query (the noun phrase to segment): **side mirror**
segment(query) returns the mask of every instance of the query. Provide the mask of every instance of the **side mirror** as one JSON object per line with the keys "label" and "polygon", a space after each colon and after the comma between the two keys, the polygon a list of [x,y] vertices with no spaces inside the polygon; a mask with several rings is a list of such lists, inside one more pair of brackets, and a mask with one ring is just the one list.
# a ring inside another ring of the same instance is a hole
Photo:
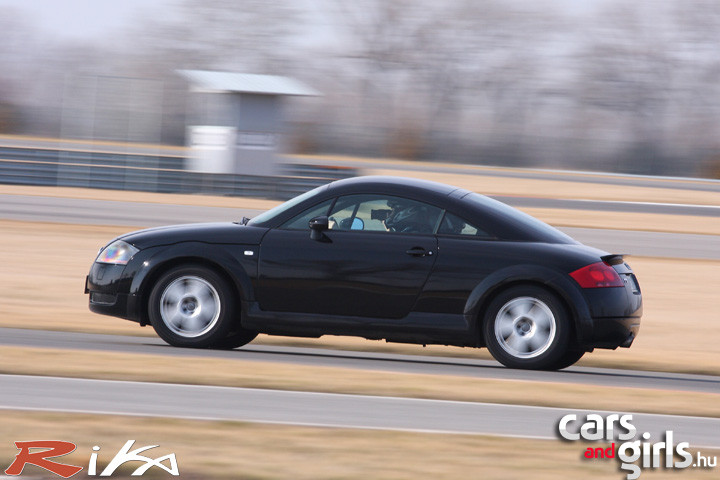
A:
{"label": "side mirror", "polygon": [[329,220],[327,216],[319,216],[312,218],[309,222],[309,227],[311,231],[310,235],[311,239],[316,240],[321,240],[324,236],[323,232],[329,230]]}

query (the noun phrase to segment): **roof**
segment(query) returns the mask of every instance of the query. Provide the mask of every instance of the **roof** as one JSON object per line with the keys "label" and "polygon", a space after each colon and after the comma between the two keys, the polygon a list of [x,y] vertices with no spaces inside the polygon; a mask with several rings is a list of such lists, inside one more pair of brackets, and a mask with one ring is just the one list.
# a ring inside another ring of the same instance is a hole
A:
{"label": "roof", "polygon": [[316,96],[321,95],[318,91],[294,79],[282,76],[249,74],[242,73],[196,70],[178,70],[179,74],[188,80],[196,90],[210,92],[236,92],[275,95]]}
{"label": "roof", "polygon": [[330,188],[355,189],[363,189],[369,187],[379,187],[388,186],[433,192],[441,195],[446,196],[457,190],[462,190],[457,187],[433,181],[420,179],[396,176],[359,176],[336,181],[330,184]]}

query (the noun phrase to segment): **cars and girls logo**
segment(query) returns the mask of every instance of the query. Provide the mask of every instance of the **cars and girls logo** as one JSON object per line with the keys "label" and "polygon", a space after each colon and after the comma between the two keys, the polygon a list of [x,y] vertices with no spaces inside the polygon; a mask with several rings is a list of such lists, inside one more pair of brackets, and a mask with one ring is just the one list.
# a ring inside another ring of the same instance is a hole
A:
{"label": "cars and girls logo", "polygon": [[[13,462],[5,471],[5,475],[16,476],[21,475],[27,465],[39,467],[63,478],[69,478],[82,471],[84,467],[60,462],[54,459],[70,454],[78,447],[72,442],[53,440],[44,440],[42,441],[18,441],[14,442],[19,451]],[[173,476],[179,476],[177,460],[174,453],[167,454],[156,458],[152,458],[141,454],[149,450],[159,447],[159,445],[150,445],[132,449],[136,440],[128,440],[103,469],[99,471],[98,466],[98,458],[101,447],[93,446],[87,466],[87,476],[109,477],[122,465],[128,462],[143,462],[131,474],[131,476],[141,476],[151,468],[155,467],[163,470]]]}
{"label": "cars and girls logo", "polygon": [[582,422],[575,413],[562,416],[558,424],[558,433],[564,439],[568,441],[612,442],[606,447],[587,447],[582,456],[587,459],[617,459],[620,463],[619,468],[627,473],[627,480],[634,480],[640,477],[643,469],[652,468],[678,469],[693,468],[713,468],[717,466],[717,456],[704,456],[700,451],[694,456],[687,450],[691,447],[688,442],[680,442],[676,444],[672,430],[666,430],[661,441],[650,442],[651,434],[645,431],[641,436],[642,440],[637,439],[637,429],[632,423],[632,414],[612,414],[604,417],[598,414],[588,414]]}

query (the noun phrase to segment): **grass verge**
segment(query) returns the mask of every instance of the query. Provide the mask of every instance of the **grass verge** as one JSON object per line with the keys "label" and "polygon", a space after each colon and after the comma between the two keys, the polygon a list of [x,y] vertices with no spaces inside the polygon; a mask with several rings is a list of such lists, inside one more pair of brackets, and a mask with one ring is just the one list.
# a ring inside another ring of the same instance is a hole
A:
{"label": "grass verge", "polygon": [[[110,317],[93,314],[87,309],[87,296],[83,294],[84,279],[98,249],[116,235],[127,231],[128,227],[88,226],[6,221],[0,221],[0,264],[3,268],[0,272],[0,326],[8,327],[154,336],[150,328],[141,329],[134,323]],[[630,257],[629,261],[636,272],[643,290],[644,312],[640,333],[632,348],[613,351],[597,350],[580,361],[580,365],[720,375],[720,343],[715,335],[707,333],[714,330],[717,317],[716,297],[720,287],[720,261],[713,261]],[[485,350],[454,348],[456,347],[401,345],[343,337],[325,337],[315,340],[260,336],[258,343],[301,345],[319,347],[404,353],[489,358]]]}
{"label": "grass verge", "polygon": [[[152,458],[171,453],[175,453],[181,478],[191,480],[209,479],[258,480],[282,479],[411,480],[424,478],[455,480],[461,478],[553,480],[557,478],[583,478],[588,479],[625,478],[617,460],[586,460],[581,454],[590,444],[472,435],[456,435],[302,427],[231,422],[209,422],[147,418],[100,416],[77,414],[32,413],[16,411],[0,411],[0,420],[4,440],[0,444],[0,460],[8,466],[17,452],[12,442],[18,440],[58,439],[76,443],[77,450],[63,459],[64,463],[87,467],[92,447],[99,446],[98,467],[103,468],[128,439],[136,440],[135,448],[147,445],[160,445],[146,454]],[[717,469],[682,469],[683,478],[702,479],[717,478]],[[31,478],[57,478],[36,467],[28,466],[24,474]],[[666,478],[669,471],[660,469],[643,471],[643,478]],[[168,474],[153,467],[143,478],[168,478]],[[131,463],[122,469],[123,478],[135,478],[128,476],[140,463]],[[708,450],[703,455],[716,455],[720,452]],[[76,478],[86,478],[86,468]]]}
{"label": "grass verge", "polygon": [[569,199],[602,200],[667,203],[711,205],[720,205],[720,192],[641,186],[632,186],[545,179],[511,178],[488,175],[470,175],[459,173],[452,173],[389,169],[373,169],[366,173],[376,175],[395,175],[435,181],[452,185],[488,195],[506,195]]}
{"label": "grass verge", "polygon": [[0,366],[0,373],[191,384],[373,395],[576,408],[720,417],[720,394],[574,384],[476,378],[459,376],[395,373],[333,367],[306,366],[287,363],[172,356],[14,347],[0,347],[0,354],[4,360]]}
{"label": "grass verge", "polygon": [[[519,208],[525,212],[555,226],[570,227],[620,229],[678,233],[688,233],[720,235],[720,225],[716,222],[708,222],[708,217],[679,215],[631,213],[627,212],[583,211],[566,209],[534,208]],[[170,194],[61,187],[47,187],[0,185],[0,194],[39,196],[96,200],[106,200],[128,202],[159,203],[215,207],[241,208],[263,210],[270,209],[281,202],[256,198],[200,195]],[[556,194],[554,188],[538,190],[534,184],[531,190],[518,190],[515,194],[527,195],[527,191],[539,196]],[[496,185],[492,181],[487,186],[481,178],[477,191],[490,194],[489,187]],[[720,205],[720,194],[710,198],[706,199]],[[640,189],[637,201],[643,201],[642,187],[635,187]],[[590,184],[583,192],[592,191],[594,184]],[[608,199],[625,199],[608,196]],[[124,227],[127,232],[132,227]],[[512,194],[512,189],[506,194]],[[649,198],[655,198],[655,193]],[[502,190],[494,193],[501,194]]]}

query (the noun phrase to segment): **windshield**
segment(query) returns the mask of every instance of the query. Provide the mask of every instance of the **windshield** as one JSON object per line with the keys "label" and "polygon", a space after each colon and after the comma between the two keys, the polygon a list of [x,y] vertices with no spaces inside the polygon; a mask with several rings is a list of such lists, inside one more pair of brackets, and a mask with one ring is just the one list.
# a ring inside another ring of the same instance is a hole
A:
{"label": "windshield", "polygon": [[542,237],[549,238],[560,243],[577,243],[572,238],[559,230],[529,215],[506,204],[501,202],[476,193],[470,193],[462,198],[463,201],[469,201],[480,205],[485,209],[496,212],[515,223],[522,225],[522,229],[527,231],[529,230],[534,232]]}
{"label": "windshield", "polygon": [[322,190],[327,187],[327,185],[323,185],[291,199],[255,217],[248,222],[248,225],[253,225],[258,226],[267,223],[279,215],[281,215],[290,209],[317,194]]}

